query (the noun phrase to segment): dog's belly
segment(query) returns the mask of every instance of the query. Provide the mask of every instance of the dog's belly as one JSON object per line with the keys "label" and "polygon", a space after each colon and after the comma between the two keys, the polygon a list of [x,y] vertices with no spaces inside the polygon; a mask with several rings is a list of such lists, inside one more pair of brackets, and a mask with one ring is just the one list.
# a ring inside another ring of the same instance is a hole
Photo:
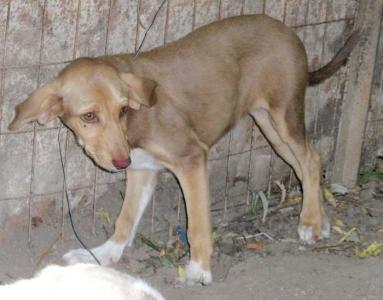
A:
{"label": "dog's belly", "polygon": [[136,148],[131,151],[130,157],[131,159],[131,163],[129,167],[130,169],[139,170],[152,170],[157,171],[165,168],[164,167],[164,166],[145,150],[138,148]]}

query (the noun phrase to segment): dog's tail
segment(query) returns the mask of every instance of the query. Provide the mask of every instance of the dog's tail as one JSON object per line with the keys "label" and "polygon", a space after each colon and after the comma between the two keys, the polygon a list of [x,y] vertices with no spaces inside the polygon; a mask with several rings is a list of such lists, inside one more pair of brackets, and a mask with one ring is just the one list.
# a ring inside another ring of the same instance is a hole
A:
{"label": "dog's tail", "polygon": [[343,46],[329,63],[317,70],[309,72],[309,85],[315,85],[320,83],[331,76],[341,67],[347,63],[350,54],[359,41],[360,36],[361,34],[360,30],[355,30],[350,36],[347,40],[344,46]]}

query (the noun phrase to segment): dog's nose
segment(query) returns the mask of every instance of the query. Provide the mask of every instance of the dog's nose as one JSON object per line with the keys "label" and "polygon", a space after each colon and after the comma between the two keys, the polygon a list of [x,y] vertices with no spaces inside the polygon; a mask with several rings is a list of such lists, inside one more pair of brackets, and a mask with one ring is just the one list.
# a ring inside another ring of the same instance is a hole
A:
{"label": "dog's nose", "polygon": [[115,167],[120,170],[125,169],[130,165],[131,161],[131,159],[130,158],[124,159],[119,158],[117,159],[113,159],[112,162]]}

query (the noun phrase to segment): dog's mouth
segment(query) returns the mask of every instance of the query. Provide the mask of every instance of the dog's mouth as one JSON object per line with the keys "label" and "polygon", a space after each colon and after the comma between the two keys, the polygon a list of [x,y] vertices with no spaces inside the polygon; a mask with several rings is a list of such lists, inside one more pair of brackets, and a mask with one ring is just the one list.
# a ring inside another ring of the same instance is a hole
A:
{"label": "dog's mouth", "polygon": [[83,147],[84,153],[98,166],[102,169],[108,172],[117,172],[122,171],[127,169],[131,163],[131,158],[128,156],[120,156],[112,157],[114,158],[108,160],[102,159],[97,155],[85,147]]}
{"label": "dog's mouth", "polygon": [[108,172],[114,173],[123,171],[127,169],[130,165],[131,163],[131,159],[132,158],[128,157],[124,159],[116,159],[114,158],[110,161],[105,163],[98,160],[92,157],[92,160],[102,169]]}
{"label": "dog's mouth", "polygon": [[123,171],[127,169],[131,163],[131,159],[129,158],[128,157],[127,162],[118,162],[116,163],[115,161],[111,163],[107,164],[106,163],[102,163],[98,161],[92,157],[90,157],[95,164],[101,169],[107,172],[111,173],[115,173]]}

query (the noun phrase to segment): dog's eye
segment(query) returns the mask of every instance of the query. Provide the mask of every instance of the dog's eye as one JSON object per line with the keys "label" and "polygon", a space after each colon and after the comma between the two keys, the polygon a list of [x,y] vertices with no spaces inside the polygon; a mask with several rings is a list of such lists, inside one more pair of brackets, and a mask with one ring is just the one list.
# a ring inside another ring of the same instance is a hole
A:
{"label": "dog's eye", "polygon": [[129,107],[127,106],[123,106],[121,109],[119,114],[120,118],[124,116],[128,111]]}
{"label": "dog's eye", "polygon": [[84,121],[88,123],[93,123],[98,122],[98,119],[95,113],[91,112],[89,112],[87,113],[82,115],[81,118]]}

